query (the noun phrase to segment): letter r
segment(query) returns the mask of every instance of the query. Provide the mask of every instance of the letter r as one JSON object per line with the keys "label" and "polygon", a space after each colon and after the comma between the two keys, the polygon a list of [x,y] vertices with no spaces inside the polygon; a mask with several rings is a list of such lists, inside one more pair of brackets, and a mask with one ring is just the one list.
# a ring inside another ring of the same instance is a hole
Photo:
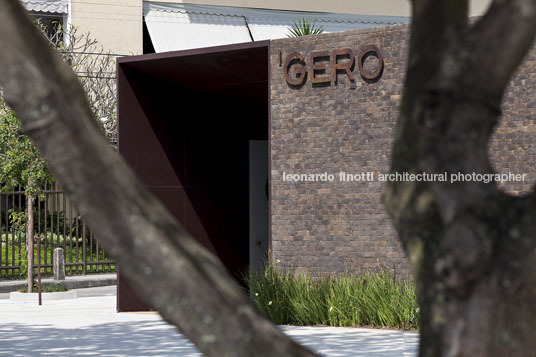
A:
{"label": "letter r", "polygon": [[[332,59],[332,74],[334,83],[337,84],[337,77],[338,71],[344,70],[346,73],[350,81],[354,81],[355,79],[352,72],[355,62],[355,57],[352,50],[348,48],[339,49],[333,50]],[[349,56],[350,61],[342,63],[338,63],[338,56]]]}

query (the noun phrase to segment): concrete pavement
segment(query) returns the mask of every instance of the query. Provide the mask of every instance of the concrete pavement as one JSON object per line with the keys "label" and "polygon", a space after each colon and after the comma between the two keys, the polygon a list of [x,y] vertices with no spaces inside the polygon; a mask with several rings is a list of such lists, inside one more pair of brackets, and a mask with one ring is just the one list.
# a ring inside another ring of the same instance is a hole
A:
{"label": "concrete pavement", "polygon": [[[157,313],[115,313],[115,286],[89,289],[79,289],[79,298],[70,300],[52,301],[40,306],[34,303],[13,302],[9,300],[0,300],[0,356],[133,356],[166,356],[199,357],[204,356],[173,327],[164,322]],[[419,334],[400,331],[352,328],[308,327],[281,327],[288,335],[324,356],[346,356],[351,357],[362,356],[383,357],[416,356]]]}

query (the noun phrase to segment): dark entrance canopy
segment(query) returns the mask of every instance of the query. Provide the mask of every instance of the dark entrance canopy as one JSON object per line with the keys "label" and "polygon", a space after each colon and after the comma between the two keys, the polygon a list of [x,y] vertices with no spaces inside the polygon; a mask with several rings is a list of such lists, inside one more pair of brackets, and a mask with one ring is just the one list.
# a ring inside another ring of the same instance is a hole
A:
{"label": "dark entrance canopy", "polygon": [[[139,176],[145,186],[158,197],[183,226],[203,245],[221,259],[231,274],[239,279],[248,267],[248,141],[268,139],[268,115],[269,41],[121,58],[118,61],[118,84],[119,118],[118,141],[119,151]],[[140,310],[147,307],[130,287],[126,279],[119,274],[118,285],[118,311]]]}

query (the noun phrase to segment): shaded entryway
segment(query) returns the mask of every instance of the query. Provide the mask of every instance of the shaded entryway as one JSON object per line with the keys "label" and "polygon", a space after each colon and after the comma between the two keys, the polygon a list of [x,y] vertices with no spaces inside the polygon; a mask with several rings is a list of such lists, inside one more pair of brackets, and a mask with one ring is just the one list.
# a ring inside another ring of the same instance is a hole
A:
{"label": "shaded entryway", "polygon": [[[251,142],[268,140],[268,41],[122,58],[118,60],[119,124],[118,135],[119,151],[139,176],[146,187],[157,196],[193,237],[220,258],[231,274],[239,279],[249,265],[249,166]],[[123,311],[145,309],[145,305],[130,288],[127,281],[119,275],[118,310]]]}

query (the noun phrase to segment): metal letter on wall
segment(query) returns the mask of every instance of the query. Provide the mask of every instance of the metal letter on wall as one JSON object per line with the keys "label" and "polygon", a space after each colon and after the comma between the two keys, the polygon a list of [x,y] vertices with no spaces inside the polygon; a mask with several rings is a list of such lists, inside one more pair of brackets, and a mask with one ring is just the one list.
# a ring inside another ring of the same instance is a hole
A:
{"label": "metal letter on wall", "polygon": [[[302,54],[298,52],[289,53],[285,60],[284,67],[284,75],[286,80],[289,85],[296,86],[300,86],[304,84],[306,79],[307,73],[307,69],[305,66],[305,60]],[[291,78],[290,73],[290,68],[293,67],[295,72],[295,79]]]}
{"label": "metal letter on wall", "polygon": [[[326,83],[331,83],[331,78],[328,73],[328,67],[326,63],[317,63],[316,59],[320,60],[324,59],[325,60],[329,60],[330,55],[328,51],[313,51],[310,55],[311,80],[311,83],[315,84]],[[319,77],[317,76],[317,72],[321,72]]]}
{"label": "metal letter on wall", "polygon": [[[375,45],[367,45],[361,49],[358,60],[358,64],[360,73],[363,78],[370,81],[374,81],[380,78],[383,71],[384,62],[383,57],[379,48]],[[374,72],[369,72],[364,69],[364,62],[369,56],[373,56],[377,57],[378,61],[377,67]]]}
{"label": "metal letter on wall", "polygon": [[[308,74],[310,76],[313,87],[329,86],[333,80],[336,86],[338,82],[338,75],[345,73],[350,82],[350,89],[356,89],[355,77],[353,73],[357,59],[359,71],[362,78],[368,83],[373,83],[379,80],[383,74],[384,66],[384,58],[378,46],[371,44],[363,47],[360,51],[358,56],[355,56],[353,50],[349,48],[343,48],[335,49],[331,52],[327,50],[311,51],[307,58],[310,63],[306,63],[305,58],[299,51],[292,52],[287,55],[284,62],[283,73],[288,85],[296,89],[300,88],[306,83]],[[375,69],[371,73],[365,69],[365,63],[368,57],[376,57],[378,61]],[[277,54],[281,62],[281,50]]]}
{"label": "metal letter on wall", "polygon": [[[355,58],[352,50],[348,48],[341,49],[337,49],[333,51],[332,58],[332,74],[334,83],[337,84],[338,81],[337,76],[338,71],[345,71],[350,81],[355,81],[352,71],[355,63]],[[348,62],[338,63],[338,56],[348,56],[349,60]]]}

